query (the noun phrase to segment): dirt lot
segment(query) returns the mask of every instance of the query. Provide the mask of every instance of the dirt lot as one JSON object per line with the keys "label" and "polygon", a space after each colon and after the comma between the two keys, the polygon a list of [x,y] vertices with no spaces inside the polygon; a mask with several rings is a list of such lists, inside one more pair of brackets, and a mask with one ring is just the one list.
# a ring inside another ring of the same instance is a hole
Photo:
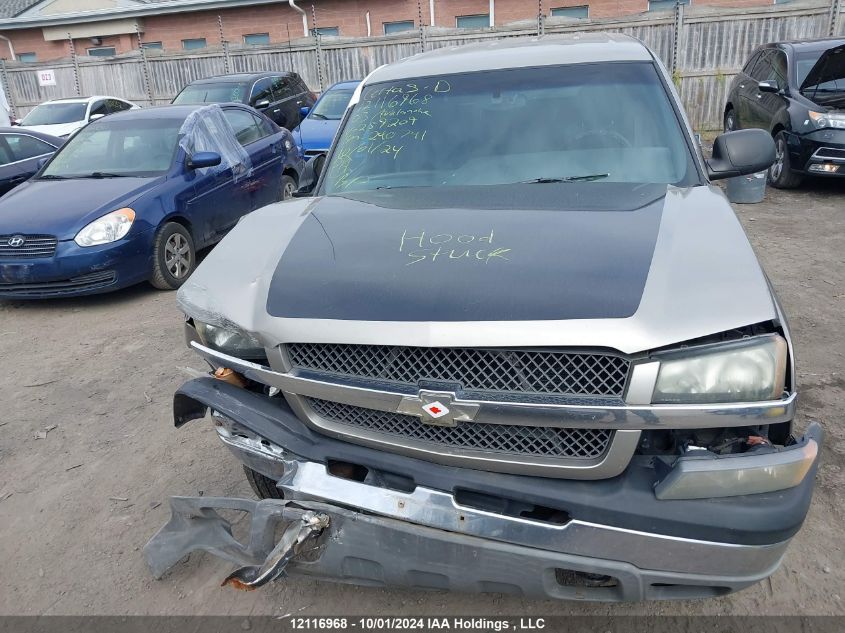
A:
{"label": "dirt lot", "polygon": [[0,403],[0,614],[395,614],[660,614],[845,614],[845,429],[839,420],[845,405],[845,380],[842,373],[845,321],[845,184],[814,183],[795,193],[769,191],[765,204],[740,206],[737,210],[790,315],[797,351],[801,389],[800,424],[812,418],[823,421],[827,434],[817,488],[809,519],[790,549],[783,566],[770,580],[736,595],[712,601],[634,605],[601,605],[536,602],[501,596],[473,596],[359,588],[305,581],[284,581],[249,594],[218,587],[231,567],[206,555],[193,555],[161,581],[152,581],[139,550],[168,517],[168,495],[251,495],[238,464],[219,443],[209,421],[192,423],[178,432],[172,427],[170,405],[173,392],[187,376],[184,367],[204,367],[183,345],[181,319],[172,295],[143,286],[99,298],[31,303],[0,303]]}

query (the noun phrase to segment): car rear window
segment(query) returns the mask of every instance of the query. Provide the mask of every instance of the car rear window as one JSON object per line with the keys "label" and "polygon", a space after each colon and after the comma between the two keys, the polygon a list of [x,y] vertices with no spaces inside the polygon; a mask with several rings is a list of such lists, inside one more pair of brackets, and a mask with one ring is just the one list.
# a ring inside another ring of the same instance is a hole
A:
{"label": "car rear window", "polygon": [[221,82],[219,83],[199,83],[186,86],[173,101],[174,104],[228,103],[227,102],[245,103],[248,97],[251,84],[230,82]]}

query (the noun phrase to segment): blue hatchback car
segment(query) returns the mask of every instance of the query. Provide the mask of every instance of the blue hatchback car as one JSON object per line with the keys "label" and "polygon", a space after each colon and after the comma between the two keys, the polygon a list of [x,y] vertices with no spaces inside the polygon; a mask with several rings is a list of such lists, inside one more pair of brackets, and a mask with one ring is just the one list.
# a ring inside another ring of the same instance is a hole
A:
{"label": "blue hatchback car", "polygon": [[171,106],[125,111],[91,123],[70,139],[33,178],[0,199],[0,298],[38,298],[102,293],[148,280],[159,289],[176,289],[188,278],[196,264],[196,252],[219,241],[245,213],[292,195],[304,162],[291,134],[246,105],[226,104],[202,106]]}
{"label": "blue hatchback car", "polygon": [[293,131],[294,138],[304,152],[306,159],[328,151],[330,147],[346,108],[352,96],[360,81],[346,81],[334,84],[323,93],[311,109],[302,108],[303,114],[307,115]]}

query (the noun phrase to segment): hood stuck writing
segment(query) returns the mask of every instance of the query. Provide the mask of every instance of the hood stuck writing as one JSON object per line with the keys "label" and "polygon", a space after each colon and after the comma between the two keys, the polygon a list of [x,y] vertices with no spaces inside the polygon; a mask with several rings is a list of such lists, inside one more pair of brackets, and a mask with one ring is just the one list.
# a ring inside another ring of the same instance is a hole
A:
{"label": "hood stuck writing", "polygon": [[[460,234],[442,233],[429,235],[424,230],[416,234],[409,235],[409,230],[404,230],[401,237],[399,253],[407,253],[409,261],[405,264],[408,266],[428,260],[433,263],[440,257],[441,261],[458,260],[475,260],[489,263],[491,259],[501,259],[509,262],[507,254],[511,252],[510,248],[492,248],[494,230],[490,231],[489,235],[476,236],[472,234]],[[483,242],[488,246],[484,248],[475,248]]]}

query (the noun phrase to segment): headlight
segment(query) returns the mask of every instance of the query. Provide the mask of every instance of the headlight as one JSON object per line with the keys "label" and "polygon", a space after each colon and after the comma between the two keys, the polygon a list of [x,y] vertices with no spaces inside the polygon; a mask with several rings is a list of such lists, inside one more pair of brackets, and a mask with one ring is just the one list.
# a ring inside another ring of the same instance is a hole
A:
{"label": "headlight", "polygon": [[845,115],[837,113],[825,113],[809,111],[808,115],[813,124],[818,128],[836,128],[845,129]]}
{"label": "headlight", "polygon": [[768,335],[725,344],[707,346],[685,353],[681,351],[668,354],[661,362],[652,401],[657,404],[746,402],[773,400],[780,399],[784,389],[786,368],[787,346],[783,338],[776,335]]}
{"label": "headlight", "polygon": [[129,231],[135,218],[135,211],[130,208],[122,208],[107,214],[95,220],[83,228],[73,240],[81,247],[86,247],[110,243],[123,238]]}
{"label": "headlight", "polygon": [[262,345],[253,337],[245,332],[226,327],[222,327],[194,321],[197,332],[203,344],[216,350],[239,358],[250,359],[263,358],[267,355]]}

